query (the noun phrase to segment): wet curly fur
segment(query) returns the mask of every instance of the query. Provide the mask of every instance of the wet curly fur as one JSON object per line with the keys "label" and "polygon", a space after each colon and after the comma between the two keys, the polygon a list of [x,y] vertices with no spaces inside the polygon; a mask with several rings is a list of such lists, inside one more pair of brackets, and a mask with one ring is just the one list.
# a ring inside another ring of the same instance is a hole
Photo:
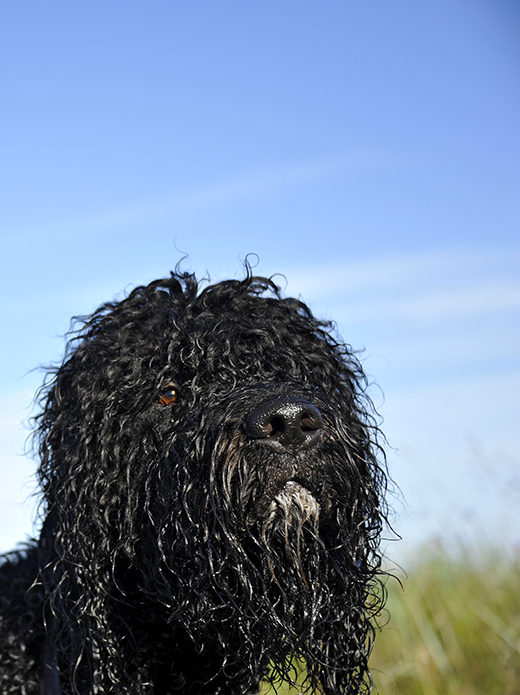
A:
{"label": "wet curly fur", "polygon": [[374,617],[381,607],[379,538],[385,515],[384,495],[386,479],[378,432],[360,363],[327,322],[317,321],[303,302],[282,296],[272,280],[250,276],[201,288],[193,275],[179,273],[134,290],[121,302],[105,304],[92,315],[78,320],[62,365],[50,371],[40,395],[41,412],[36,419],[36,439],[41,461],[38,474],[43,496],[40,540],[7,556],[0,570],[0,692],[9,695],[220,693],[252,693],[262,679],[291,680],[302,662],[307,664],[305,688],[320,688],[326,695],[370,692],[367,662],[374,635]]}

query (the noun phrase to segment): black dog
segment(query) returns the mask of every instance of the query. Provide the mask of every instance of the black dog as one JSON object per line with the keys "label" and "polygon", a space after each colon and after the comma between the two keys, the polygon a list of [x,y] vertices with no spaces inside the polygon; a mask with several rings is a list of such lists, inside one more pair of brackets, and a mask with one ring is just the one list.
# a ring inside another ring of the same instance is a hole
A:
{"label": "black dog", "polygon": [[105,304],[72,333],[63,365],[51,371],[42,392],[36,434],[41,462],[38,475],[43,493],[41,536],[23,551],[10,554],[0,569],[0,690],[3,695],[142,694],[243,694],[257,692],[261,678],[290,682],[300,664],[306,663],[306,687],[319,689],[327,695],[371,691],[367,665],[374,632],[373,618],[381,608],[379,538],[384,518],[385,471],[370,402],[364,394],[365,377],[351,349],[335,339],[331,324],[316,320],[303,302],[282,297],[273,281],[248,275],[244,281],[229,280],[200,290],[193,275],[174,273],[171,277],[136,289],[122,302]]}

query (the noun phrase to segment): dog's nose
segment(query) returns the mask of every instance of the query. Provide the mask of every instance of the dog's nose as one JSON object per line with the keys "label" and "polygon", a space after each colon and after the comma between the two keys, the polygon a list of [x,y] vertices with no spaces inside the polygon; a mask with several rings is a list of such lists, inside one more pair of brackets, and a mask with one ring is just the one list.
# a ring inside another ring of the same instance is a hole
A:
{"label": "dog's nose", "polygon": [[253,411],[246,423],[246,432],[251,439],[262,440],[285,447],[304,446],[311,446],[319,437],[323,424],[322,416],[317,407],[304,399],[288,396],[283,396],[264,402]]}

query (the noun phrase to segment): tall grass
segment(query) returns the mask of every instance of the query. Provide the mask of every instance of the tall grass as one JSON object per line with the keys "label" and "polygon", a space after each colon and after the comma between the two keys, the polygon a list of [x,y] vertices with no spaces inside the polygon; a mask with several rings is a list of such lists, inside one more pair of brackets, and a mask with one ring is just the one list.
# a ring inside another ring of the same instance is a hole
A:
{"label": "tall grass", "polygon": [[[467,549],[451,555],[438,548],[424,553],[400,585],[393,577],[387,583],[388,599],[386,624],[378,635],[370,662],[375,692],[381,695],[520,695],[520,559],[490,552],[474,554]],[[282,686],[278,690],[279,695],[287,695],[290,691]],[[299,691],[293,688],[289,693],[293,695]],[[266,686],[261,693],[270,692]]]}
{"label": "tall grass", "polygon": [[375,685],[382,695],[520,695],[520,558],[508,558],[496,553],[473,554],[467,550],[450,556],[439,548],[415,566],[404,581],[402,589],[395,579],[387,582],[389,623],[378,636],[370,663]]}

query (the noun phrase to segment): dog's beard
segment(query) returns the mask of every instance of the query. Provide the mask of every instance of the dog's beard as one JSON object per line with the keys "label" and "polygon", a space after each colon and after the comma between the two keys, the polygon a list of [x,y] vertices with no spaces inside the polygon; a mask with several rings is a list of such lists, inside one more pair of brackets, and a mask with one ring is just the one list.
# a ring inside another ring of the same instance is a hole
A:
{"label": "dog's beard", "polygon": [[268,516],[264,525],[265,530],[279,526],[281,521],[286,528],[295,523],[305,523],[312,520],[312,522],[317,523],[319,516],[320,507],[314,496],[304,487],[294,480],[288,480],[282,489],[271,502]]}
{"label": "dog's beard", "polygon": [[299,575],[304,584],[308,585],[303,561],[309,550],[309,539],[313,547],[318,541],[318,528],[320,507],[314,496],[305,488],[295,481],[289,480],[278,494],[271,501],[268,512],[261,526],[261,536],[266,547],[271,551],[267,554],[271,561],[270,566],[273,577],[276,582],[272,553],[282,554],[279,560],[285,560],[287,565],[293,567]]}
{"label": "dog's beard", "polygon": [[[275,458],[267,459],[261,450],[252,458],[240,437],[236,436],[223,450],[225,454],[221,463],[222,494],[220,507],[223,511],[223,528],[240,557],[243,552],[248,558],[243,568],[248,567],[263,578],[262,587],[254,590],[257,598],[270,614],[272,608],[287,630],[293,633],[301,632],[316,617],[317,607],[328,600],[323,590],[325,577],[330,574],[330,547],[326,548],[323,537],[323,524],[329,527],[331,503],[327,490],[331,484],[324,485],[324,460],[320,461],[322,474],[318,482],[312,474],[312,467],[303,457],[297,460]],[[327,545],[338,545],[339,527],[332,524],[333,529],[329,528]]]}
{"label": "dog's beard", "polygon": [[270,615],[286,635],[293,635],[292,649],[313,639],[313,633],[327,600],[323,590],[323,578],[327,570],[328,559],[326,550],[319,531],[320,505],[312,493],[295,481],[289,480],[271,501],[268,512],[260,522],[261,561]]}

